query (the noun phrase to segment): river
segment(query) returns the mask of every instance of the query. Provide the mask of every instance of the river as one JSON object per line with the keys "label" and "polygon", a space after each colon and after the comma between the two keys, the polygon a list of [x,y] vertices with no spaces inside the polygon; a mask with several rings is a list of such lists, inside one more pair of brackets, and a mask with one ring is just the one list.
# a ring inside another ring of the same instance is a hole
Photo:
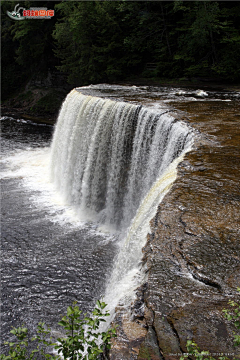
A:
{"label": "river", "polygon": [[[10,328],[25,323],[32,333],[40,320],[44,320],[56,330],[60,330],[56,325],[61,315],[65,313],[67,306],[76,300],[83,311],[91,310],[96,300],[105,294],[105,289],[114,268],[114,259],[119,250],[119,234],[109,233],[92,222],[87,222],[77,216],[72,207],[66,204],[49,180],[50,144],[54,128],[50,125],[38,124],[22,119],[3,117],[1,118],[2,132],[2,304],[2,338],[7,339]],[[223,144],[228,146],[231,151],[232,160],[226,160],[226,152],[218,156],[218,171],[214,168],[214,175],[220,183],[227,176],[230,185],[236,182],[239,151],[238,129],[236,125],[239,120],[239,93],[208,89],[203,90],[160,87],[115,86],[106,85],[84,87],[78,90],[84,94],[128,102],[132,104],[142,104],[152,109],[164,112],[178,113],[189,122],[190,126],[201,132],[209,141],[216,142],[218,149],[223,149]],[[232,131],[228,131],[233,126]]]}

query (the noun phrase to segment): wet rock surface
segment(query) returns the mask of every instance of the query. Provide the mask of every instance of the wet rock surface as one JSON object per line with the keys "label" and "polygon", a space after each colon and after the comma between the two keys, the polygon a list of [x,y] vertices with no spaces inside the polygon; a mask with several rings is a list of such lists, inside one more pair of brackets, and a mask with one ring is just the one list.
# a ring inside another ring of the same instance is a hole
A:
{"label": "wet rock surface", "polygon": [[[226,321],[221,310],[227,306],[228,299],[240,300],[235,288],[239,285],[239,158],[240,136],[239,125],[240,114],[239,95],[234,93],[230,101],[227,94],[220,93],[218,102],[214,99],[216,94],[209,94],[207,101],[192,99],[192,90],[188,101],[182,99],[182,93],[178,92],[177,96],[180,100],[170,103],[172,110],[184,111],[180,116],[200,132],[195,148],[179,166],[179,176],[173,187],[159,207],[156,215],[151,223],[151,232],[148,237],[143,253],[143,262],[146,273],[146,282],[138,291],[137,298],[130,311],[118,306],[115,322],[120,325],[117,329],[118,336],[115,340],[110,355],[110,359],[179,359],[181,354],[186,351],[187,338],[194,339],[202,349],[209,349],[212,355],[221,353],[239,355],[232,343],[234,326]],[[16,325],[27,316],[32,327],[37,321],[36,313],[47,314],[51,324],[56,322],[56,312],[52,313],[52,308],[57,308],[59,313],[70,302],[87,290],[88,304],[80,303],[86,311],[93,294],[88,287],[90,278],[99,290],[103,275],[97,265],[95,273],[89,266],[93,262],[99,263],[93,243],[89,243],[89,254],[81,266],[78,260],[82,255],[78,237],[82,236],[84,241],[85,235],[74,232],[71,236],[71,251],[68,243],[67,259],[72,264],[69,270],[63,244],[69,242],[63,238],[60,230],[49,230],[49,224],[43,212],[44,228],[38,224],[39,214],[33,213],[34,226],[30,232],[21,224],[22,203],[18,201],[16,220],[9,210],[6,225],[10,231],[10,240],[16,227],[21,230],[20,238],[24,238],[22,248],[26,249],[26,254],[21,250],[18,262],[23,269],[22,275],[37,276],[46,263],[57,262],[61,270],[55,282],[60,291],[56,303],[62,306],[46,306],[40,290],[37,294],[20,287],[22,278],[14,275],[17,270],[14,255],[19,245],[18,234],[14,238],[13,246],[7,238],[2,245],[10,244],[9,257],[3,257],[6,264],[5,276],[15,279],[10,287],[6,280],[4,304],[12,309],[3,320],[6,326]],[[145,100],[145,89],[129,88],[129,98],[120,96],[118,86],[112,97],[149,106],[170,109],[162,101],[169,103],[169,88],[160,93],[151,88],[149,100]],[[15,204],[17,192],[10,179],[4,195],[7,204]],[[16,139],[19,149],[25,148],[25,133],[18,130],[15,134],[10,126],[9,133]],[[51,284],[56,277],[56,266],[51,266],[48,276],[49,282],[49,298],[57,292]],[[21,289],[16,292],[23,304],[30,303],[29,307],[24,307],[16,301],[10,304],[8,297],[14,299],[14,288]],[[36,263],[30,264],[35,245],[39,241],[38,237],[43,240],[36,246],[39,253]],[[102,257],[104,267],[111,256],[106,246]],[[91,274],[79,279],[85,268],[91,270]],[[12,145],[4,138],[4,146],[12,152]],[[76,260],[77,281],[71,270]],[[31,247],[27,246],[25,232],[32,241]],[[32,306],[31,301],[35,301],[35,312],[28,311]],[[29,207],[25,193],[22,200]],[[37,270],[33,275],[32,269],[35,265]],[[36,147],[40,143],[37,136]],[[50,240],[51,250],[47,249]],[[60,239],[55,239],[57,233]]]}
{"label": "wet rock surface", "polygon": [[[188,122],[201,133],[193,151],[187,155],[179,167],[179,175],[171,190],[160,205],[157,214],[151,222],[151,233],[143,250],[143,261],[147,269],[147,282],[138,292],[138,299],[133,306],[131,317],[132,323],[132,333],[126,332],[124,328],[125,315],[118,308],[117,315],[118,331],[120,340],[113,346],[110,359],[161,359],[172,360],[179,359],[182,353],[187,352],[186,345],[187,339],[193,339],[199,346],[201,350],[209,350],[212,356],[219,357],[222,353],[231,358],[240,358],[240,350],[233,345],[233,332],[236,328],[224,318],[222,309],[228,307],[228,299],[240,301],[236,288],[240,285],[239,205],[240,197],[239,189],[240,161],[240,106],[238,102],[194,102],[173,103],[178,110],[187,111]],[[122,350],[128,338],[131,347],[131,335],[136,334],[135,343],[138,343],[133,353],[133,347],[127,352]],[[138,335],[134,331],[136,324],[145,331],[145,337],[142,329]],[[136,314],[138,301],[142,302],[141,313]],[[185,119],[187,113],[181,113]]]}

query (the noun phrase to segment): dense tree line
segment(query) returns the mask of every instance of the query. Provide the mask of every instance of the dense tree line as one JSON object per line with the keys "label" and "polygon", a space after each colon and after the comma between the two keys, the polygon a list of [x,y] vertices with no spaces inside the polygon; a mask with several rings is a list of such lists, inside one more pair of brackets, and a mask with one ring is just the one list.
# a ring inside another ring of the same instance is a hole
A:
{"label": "dense tree line", "polygon": [[[194,77],[204,77],[237,82],[240,78],[240,2],[234,1],[123,1],[2,1],[1,5],[2,37],[2,96],[6,98],[26,83],[31,77],[37,73],[45,74],[56,69],[66,74],[67,81],[74,85],[82,85],[91,83],[121,81],[133,76],[169,78]],[[12,11],[17,3],[28,10],[32,6],[45,7],[55,10],[55,16],[50,20],[31,20],[15,21],[6,16],[6,11]]]}

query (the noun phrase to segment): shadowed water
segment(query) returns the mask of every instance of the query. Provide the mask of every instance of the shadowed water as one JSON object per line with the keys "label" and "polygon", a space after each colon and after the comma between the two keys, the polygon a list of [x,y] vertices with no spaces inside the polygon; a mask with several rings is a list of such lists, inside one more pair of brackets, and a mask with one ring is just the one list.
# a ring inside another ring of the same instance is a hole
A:
{"label": "shadowed water", "polygon": [[[66,309],[73,301],[77,301],[84,312],[90,310],[103,293],[107,274],[112,264],[113,257],[116,251],[113,239],[96,231],[95,227],[77,223],[62,221],[63,207],[51,207],[50,203],[38,202],[39,198],[44,195],[44,190],[39,191],[24,182],[24,177],[29,177],[30,170],[38,188],[37,180],[34,167],[42,167],[43,160],[37,158],[38,151],[42,155],[49,150],[43,146],[49,145],[53,129],[49,126],[41,126],[6,118],[2,122],[2,151],[4,160],[2,166],[2,264],[2,339],[5,340],[12,326],[18,326],[25,323],[32,331],[41,319],[55,328],[61,314],[65,314]],[[29,165],[33,157],[35,161]]]}
{"label": "shadowed water", "polygon": [[[71,209],[64,208],[62,200],[57,199],[58,205],[53,205],[48,189],[45,198],[45,188],[37,179],[47,161],[52,128],[48,126],[41,126],[13,119],[3,118],[2,123],[3,178],[2,183],[2,248],[3,252],[2,263],[2,337],[6,338],[11,327],[24,323],[32,329],[42,318],[51,325],[55,324],[71,302],[77,300],[84,311],[91,309],[97,299],[102,295],[113,264],[113,259],[117,251],[117,243],[112,236],[100,233],[93,224],[84,225],[72,219]],[[224,137],[227,145],[227,128],[238,115],[233,102],[225,102],[221,100],[236,100],[236,93],[230,94],[222,92],[215,97],[221,101],[214,103],[214,93],[209,93],[207,98],[193,100],[193,91],[187,92],[188,102],[181,103],[186,100],[186,95],[175,89],[151,89],[124,87],[112,87],[106,86],[100,89],[92,87],[84,90],[92,95],[99,95],[99,91],[108,96],[130,101],[136,103],[142,102],[151,107],[167,111],[166,102],[173,99],[171,92],[175,91],[175,102],[171,104],[181,109],[194,112],[198,111],[202,119],[207,119],[209,111],[213,114],[219,112],[224,123],[224,116],[230,120],[219,129],[219,123],[213,121],[210,130],[214,140],[214,133]],[[225,171],[219,169],[219,178],[224,177],[223,173],[229,173],[229,184],[231,184],[231,173],[235,176],[236,157],[229,155],[232,160],[229,172],[226,152],[221,154],[221,145],[218,152],[218,164]],[[231,140],[237,136],[234,129],[229,138],[229,150],[235,155],[237,139],[233,146]],[[192,123],[201,130],[206,131],[204,127],[199,126],[196,119]],[[29,166],[32,172],[31,181],[25,181],[29,176]],[[34,168],[39,168],[35,176]],[[213,169],[214,177],[217,172]],[[191,107],[193,101],[195,105]]]}

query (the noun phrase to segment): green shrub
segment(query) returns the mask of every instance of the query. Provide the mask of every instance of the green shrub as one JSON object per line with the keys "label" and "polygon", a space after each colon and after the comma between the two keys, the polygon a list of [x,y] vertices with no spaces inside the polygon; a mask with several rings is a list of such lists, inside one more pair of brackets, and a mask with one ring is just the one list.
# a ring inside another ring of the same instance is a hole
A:
{"label": "green shrub", "polygon": [[[180,360],[184,360],[184,359],[189,357],[189,355],[193,355],[196,359],[197,360],[217,360],[211,356],[209,352],[204,350],[200,352],[200,349],[196,343],[192,340],[188,340],[186,345],[188,353],[180,357]],[[229,305],[233,308],[231,309],[223,309],[224,316],[225,316],[227,320],[231,321],[234,320],[234,326],[238,329],[240,329],[240,303],[235,302],[231,300],[228,301]],[[233,332],[234,340],[233,339],[235,347],[236,346],[240,345],[240,335]],[[221,356],[217,358],[220,360],[229,360],[229,358],[225,356]],[[238,286],[237,291],[240,292],[240,288]]]}
{"label": "green shrub", "polygon": [[[67,315],[63,317],[58,324],[65,329],[66,337],[57,339],[58,343],[53,343],[50,335],[51,329],[42,322],[39,323],[37,329],[37,335],[30,339],[31,342],[36,341],[38,346],[33,350],[29,349],[28,329],[25,327],[14,328],[10,332],[17,337],[17,342],[5,342],[9,347],[9,355],[0,355],[0,360],[31,360],[38,359],[55,360],[59,359],[82,360],[94,360],[101,354],[111,348],[111,338],[116,336],[116,328],[111,328],[104,332],[98,332],[100,323],[106,321],[104,317],[109,316],[109,312],[104,310],[107,305],[103,302],[97,301],[96,306],[89,318],[86,313],[84,318],[80,318],[82,313],[74,302],[74,306],[67,307]],[[49,347],[54,347],[57,351],[59,355],[50,355],[47,351]]]}

